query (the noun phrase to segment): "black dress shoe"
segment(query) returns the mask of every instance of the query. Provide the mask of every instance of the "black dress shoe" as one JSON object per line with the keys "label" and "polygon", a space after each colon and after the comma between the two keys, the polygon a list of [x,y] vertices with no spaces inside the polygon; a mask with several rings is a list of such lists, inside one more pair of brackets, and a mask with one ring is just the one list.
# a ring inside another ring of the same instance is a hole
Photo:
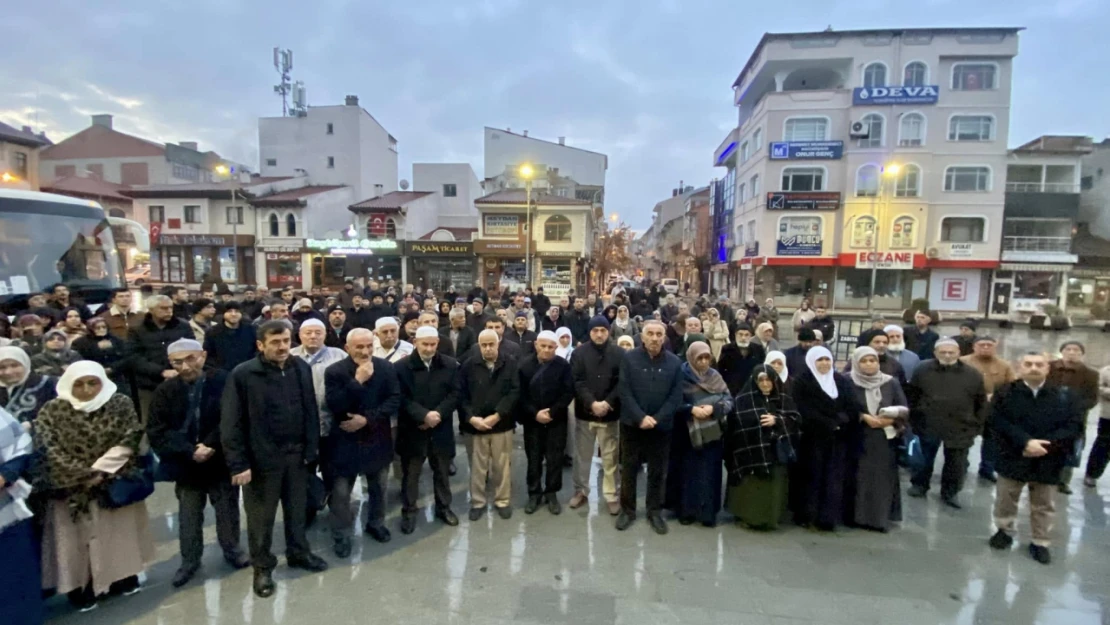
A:
{"label": "black dress shoe", "polygon": [[558,500],[556,495],[549,495],[547,499],[547,507],[550,513],[554,515],[558,515],[561,513],[562,509],[560,502]]}
{"label": "black dress shoe", "polygon": [[441,520],[445,525],[453,527],[459,525],[459,519],[452,510],[448,509],[436,510],[435,517]]}
{"label": "black dress shoe", "polygon": [[312,553],[307,553],[305,555],[293,558],[287,558],[288,565],[292,568],[296,568],[314,572],[322,572],[328,570],[328,564],[324,559]]}
{"label": "black dress shoe", "polygon": [[366,526],[365,533],[379,543],[388,543],[391,539],[391,534],[388,529],[383,526],[375,527]]}
{"label": "black dress shoe", "polygon": [[486,507],[474,507],[476,508],[471,508],[468,514],[468,517],[471,522],[475,522],[480,520],[486,511]]}
{"label": "black dress shoe", "polygon": [[414,513],[413,515],[404,515],[401,521],[400,528],[402,534],[411,534],[415,531],[416,523],[416,517]]}
{"label": "black dress shoe", "polygon": [[1062,494],[1068,495],[1073,494],[1073,490],[1071,489],[1069,484],[1063,483],[1058,485],[1058,492]]}
{"label": "black dress shoe", "polygon": [[272,577],[272,571],[263,569],[255,569],[254,574],[253,589],[256,595],[261,598],[269,598],[275,593],[275,584]]}
{"label": "black dress shoe", "polygon": [[948,496],[942,497],[942,502],[946,505],[954,509],[962,509],[962,506],[959,501],[957,495]]}
{"label": "black dress shoe", "polygon": [[1047,565],[1051,563],[1051,556],[1048,548],[1047,547],[1030,544],[1029,549],[1030,554],[1035,561]]}
{"label": "black dress shoe", "polygon": [[237,570],[240,570],[250,566],[250,558],[245,552],[239,551],[224,553],[224,560],[231,566]]}
{"label": "black dress shoe", "polygon": [[907,494],[912,497],[918,498],[922,498],[926,496],[928,489],[917,485],[911,485],[911,487],[907,490]]}
{"label": "black dress shoe", "polygon": [[195,575],[199,569],[199,565],[183,565],[175,572],[171,583],[174,588],[180,588],[189,582]]}
{"label": "black dress shoe", "polygon": [[696,519],[692,517],[680,517],[679,521],[681,525],[686,526],[693,525],[696,521]]}
{"label": "black dress shoe", "polygon": [[512,519],[513,511],[509,505],[504,507],[497,507],[496,509],[498,514],[501,519],[506,520]]}
{"label": "black dress shoe", "polygon": [[648,520],[652,528],[657,534],[664,535],[668,533],[668,527],[666,522],[660,513],[648,514]]}
{"label": "black dress shoe", "polygon": [[619,531],[623,531],[628,529],[633,524],[635,517],[622,510],[617,517],[615,524],[615,528]]}
{"label": "black dress shoe", "polygon": [[525,507],[524,510],[525,513],[530,515],[536,512],[541,504],[541,500],[540,496],[530,496],[528,502]]}
{"label": "black dress shoe", "polygon": [[998,530],[989,540],[989,544],[992,549],[1001,550],[1005,550],[1010,548],[1014,541],[1013,537],[1001,530]]}
{"label": "black dress shoe", "polygon": [[992,471],[979,471],[978,476],[979,478],[992,483],[997,483],[997,474]]}
{"label": "black dress shoe", "polygon": [[345,536],[339,536],[334,539],[333,546],[333,551],[338,558],[345,559],[351,555],[352,551],[352,542],[350,538]]}

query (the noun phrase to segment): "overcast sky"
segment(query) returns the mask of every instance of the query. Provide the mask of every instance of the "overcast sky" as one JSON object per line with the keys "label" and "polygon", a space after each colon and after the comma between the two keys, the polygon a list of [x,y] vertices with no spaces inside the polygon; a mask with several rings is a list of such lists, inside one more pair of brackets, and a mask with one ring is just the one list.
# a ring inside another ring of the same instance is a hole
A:
{"label": "overcast sky", "polygon": [[713,150],[737,121],[730,86],[763,33],[856,28],[942,26],[1025,26],[1015,70],[1011,145],[1048,133],[1089,134],[1101,139],[1110,133],[1108,74],[1110,3],[1106,0],[792,0],[766,3],[734,0],[562,0],[543,2],[516,0],[195,0],[188,2],[53,0],[10,4],[4,8],[5,33],[0,42],[0,121],[43,129],[55,142],[88,126],[90,114],[113,113],[117,129],[158,141],[190,141],[257,168],[257,117],[281,114],[270,50],[277,45],[295,50],[294,79],[306,82],[309,105],[339,104],[350,93],[399,140],[401,178],[411,178],[411,162],[469,162],[482,177],[482,126],[508,127],[609,155],[607,208],[638,229],[650,224],[651,207],[681,181],[699,187],[722,172],[711,167]]}

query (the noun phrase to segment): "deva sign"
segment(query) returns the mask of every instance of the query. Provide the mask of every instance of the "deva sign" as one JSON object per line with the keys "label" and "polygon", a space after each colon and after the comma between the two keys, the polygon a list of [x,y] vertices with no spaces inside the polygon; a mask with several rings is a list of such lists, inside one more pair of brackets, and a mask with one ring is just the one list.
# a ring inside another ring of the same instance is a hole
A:
{"label": "deva sign", "polygon": [[853,105],[899,105],[932,104],[937,103],[939,96],[939,85],[924,85],[922,86],[884,86],[862,87],[853,89]]}

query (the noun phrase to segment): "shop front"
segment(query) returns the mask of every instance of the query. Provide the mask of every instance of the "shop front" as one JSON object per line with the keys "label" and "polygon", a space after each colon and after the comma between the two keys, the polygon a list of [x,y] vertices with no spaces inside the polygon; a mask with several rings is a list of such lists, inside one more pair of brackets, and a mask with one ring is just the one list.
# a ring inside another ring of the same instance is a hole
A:
{"label": "shop front", "polygon": [[489,292],[500,292],[504,289],[519,290],[525,287],[526,281],[525,245],[523,241],[479,240],[473,242],[474,250],[478,257],[478,262],[481,269],[481,286]]}
{"label": "shop front", "polygon": [[279,289],[289,286],[297,290],[304,289],[304,261],[303,247],[294,245],[261,245],[257,251],[263,258],[265,265],[266,287],[270,289]]}
{"label": "shop front", "polygon": [[450,291],[466,292],[475,282],[475,264],[474,245],[472,241],[410,241],[405,243],[404,249],[408,264],[406,281],[422,289],[430,289],[438,294]]}
{"label": "shop front", "polygon": [[392,280],[403,282],[405,278],[404,265],[402,254],[403,248],[398,241],[391,239],[306,239],[305,248],[310,258],[312,282],[312,286],[331,288],[341,287],[346,279],[361,278],[365,280],[385,281]]}
{"label": "shop front", "polygon": [[[1043,314],[1045,306],[1067,307],[1067,300],[1070,296],[1068,274],[1074,267],[1070,264],[1036,263],[1009,263],[1003,262],[994,274],[991,314],[1005,316],[1022,321],[1033,315]],[[1005,306],[998,305],[1002,298],[1005,293]]]}
{"label": "shop front", "polygon": [[152,243],[150,256],[151,272],[151,281],[173,284],[197,284],[218,277],[226,284],[254,284],[255,235],[161,234]]}
{"label": "shop front", "polygon": [[1110,305],[1110,270],[1102,269],[1079,268],[1071,271],[1067,277],[1067,312],[1074,317],[1084,318],[1107,319]]}
{"label": "shop front", "polygon": [[536,282],[535,286],[542,287],[547,297],[561,297],[566,295],[582,281],[578,278],[582,277],[581,264],[577,258],[560,254],[550,253],[539,253],[534,256]]}

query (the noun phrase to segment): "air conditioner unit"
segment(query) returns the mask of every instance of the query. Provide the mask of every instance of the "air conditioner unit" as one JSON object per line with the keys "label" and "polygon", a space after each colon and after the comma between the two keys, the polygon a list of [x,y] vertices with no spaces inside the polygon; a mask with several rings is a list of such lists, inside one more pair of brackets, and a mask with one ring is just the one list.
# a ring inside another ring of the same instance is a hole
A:
{"label": "air conditioner unit", "polygon": [[926,252],[927,257],[934,259],[939,256],[939,249],[936,247],[929,247]]}
{"label": "air conditioner unit", "polygon": [[849,132],[849,136],[853,138],[868,138],[870,133],[870,124],[860,121],[856,121],[851,123]]}

